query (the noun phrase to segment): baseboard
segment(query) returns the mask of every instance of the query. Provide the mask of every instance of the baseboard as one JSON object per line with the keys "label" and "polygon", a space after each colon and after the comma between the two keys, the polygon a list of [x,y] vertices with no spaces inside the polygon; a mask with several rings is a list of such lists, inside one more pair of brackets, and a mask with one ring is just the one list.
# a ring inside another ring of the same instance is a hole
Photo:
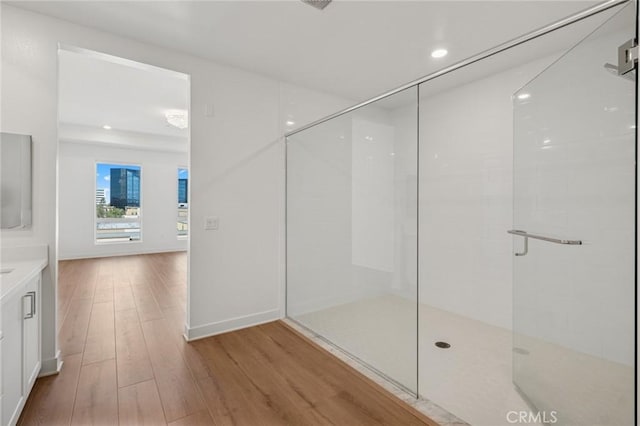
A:
{"label": "baseboard", "polygon": [[188,342],[212,336],[223,333],[257,325],[277,320],[281,318],[279,309],[272,310],[244,316],[207,324],[199,326],[186,328],[185,338]]}
{"label": "baseboard", "polygon": [[60,254],[57,260],[73,260],[82,259],[97,258],[114,257],[139,255],[148,254],[170,253],[175,252],[185,252],[189,249],[181,248],[166,248],[164,249],[147,249],[114,253],[100,253],[90,254],[86,253],[78,254]]}
{"label": "baseboard", "polygon": [[56,354],[55,358],[48,359],[41,362],[41,368],[38,377],[44,377],[58,374],[62,368],[63,362],[61,358],[61,353],[59,350]]}

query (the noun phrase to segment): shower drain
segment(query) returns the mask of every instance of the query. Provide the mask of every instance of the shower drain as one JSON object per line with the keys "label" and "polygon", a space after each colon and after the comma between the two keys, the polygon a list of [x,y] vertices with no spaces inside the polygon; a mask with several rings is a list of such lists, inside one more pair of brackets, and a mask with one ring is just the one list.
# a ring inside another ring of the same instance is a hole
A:
{"label": "shower drain", "polygon": [[446,349],[451,347],[452,346],[448,343],[443,341],[437,341],[436,343],[435,341],[435,346],[439,348]]}

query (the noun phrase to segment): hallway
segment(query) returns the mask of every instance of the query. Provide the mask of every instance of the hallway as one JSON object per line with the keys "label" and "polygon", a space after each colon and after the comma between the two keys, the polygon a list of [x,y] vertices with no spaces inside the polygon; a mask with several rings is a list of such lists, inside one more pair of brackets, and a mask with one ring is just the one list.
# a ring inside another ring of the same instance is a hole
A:
{"label": "hallway", "polygon": [[435,424],[426,417],[385,392],[369,380],[294,332],[280,321],[187,343],[182,337],[186,299],[186,253],[164,253],[151,255],[61,261],[58,293],[59,343],[65,361],[60,375],[38,379],[19,422],[20,425],[161,425],[350,424]]}

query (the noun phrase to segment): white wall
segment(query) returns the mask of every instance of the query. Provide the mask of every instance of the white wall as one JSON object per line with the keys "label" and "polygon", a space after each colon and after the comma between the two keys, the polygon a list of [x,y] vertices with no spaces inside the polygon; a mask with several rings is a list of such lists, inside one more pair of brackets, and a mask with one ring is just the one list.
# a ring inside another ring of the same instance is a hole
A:
{"label": "white wall", "polygon": [[[129,149],[84,143],[61,142],[59,148],[59,259],[65,259],[186,250],[188,242],[185,238],[178,239],[176,233],[177,199],[177,169],[189,163],[187,153],[169,152],[158,152],[143,150]],[[108,243],[95,244],[95,176],[97,163],[134,164],[141,166],[142,228],[142,237],[140,242]]]}
{"label": "white wall", "polygon": [[505,232],[512,227],[512,191],[513,121],[512,94],[551,62],[553,58],[540,60],[435,94],[428,93],[426,88],[421,89],[420,110],[420,204],[419,239],[420,295],[421,303],[504,328],[512,329],[512,237]]}
{"label": "white wall", "polygon": [[[617,49],[633,32],[634,16],[626,11],[592,35],[522,90],[531,97],[517,103],[515,109],[516,124],[514,166],[518,172],[515,176],[514,225],[529,232],[582,241],[581,246],[566,246],[531,240],[529,254],[517,260],[514,306],[518,313],[518,332],[601,358],[632,366],[634,359],[634,262],[635,240],[633,233],[635,217],[634,194],[635,160],[635,104],[634,83],[605,71],[601,64],[617,62]],[[583,90],[591,86],[599,90]]]}
{"label": "white wall", "polygon": [[414,89],[407,92],[328,121],[292,136],[288,145],[288,244],[288,315],[295,317],[311,312],[390,293],[416,299],[416,277],[415,258],[416,234],[415,195],[411,201],[407,195],[412,187],[415,194],[417,121],[416,93]]}
{"label": "white wall", "polygon": [[390,273],[394,271],[394,168],[395,158],[389,154],[394,153],[394,126],[378,121],[371,121],[354,116],[352,126],[351,143],[352,147],[351,164],[351,222],[352,232],[351,249],[352,253],[351,261],[354,265]]}
{"label": "white wall", "polygon": [[287,156],[288,167],[287,172],[287,261],[287,314],[293,317],[308,312],[357,299],[363,289],[352,281],[352,178],[351,117],[345,116],[289,137]]}
{"label": "white wall", "polygon": [[[346,106],[352,102],[282,84],[245,71],[223,66],[191,56],[141,43],[2,4],[2,96],[1,131],[34,135],[34,223],[31,229],[21,232],[2,232],[2,247],[43,242],[50,246],[50,266],[44,271],[43,290],[43,356],[46,372],[55,361],[57,349],[54,336],[56,328],[55,289],[57,250],[56,244],[57,72],[57,55],[58,43],[85,48],[185,73],[191,75],[191,143],[190,162],[192,231],[190,241],[188,336],[195,337],[280,317],[282,312],[284,225],[284,152],[282,136],[287,118],[291,115],[299,125]],[[220,230],[203,232],[200,225],[207,214],[220,217]],[[205,116],[205,105],[213,105],[213,117]]]}
{"label": "white wall", "polygon": [[[629,150],[632,146],[622,144],[616,130],[630,131],[628,114],[619,100],[631,95],[631,83],[607,74],[600,64],[615,63],[615,50],[609,47],[620,43],[624,35],[613,34],[582,47],[587,52],[580,56],[574,51],[539,76],[558,56],[544,58],[444,92],[420,96],[420,294],[422,303],[511,330],[513,308],[518,309],[518,331],[586,353],[630,365],[632,356],[630,288],[627,284],[633,281],[632,241],[628,228],[633,224],[629,180],[633,173]],[[522,241],[505,233],[514,227],[534,233],[589,241],[578,250],[530,241],[533,253],[518,259],[518,282],[513,281],[513,251],[522,249]],[[517,119],[520,126],[514,142],[514,113],[512,95],[535,77],[527,87],[529,109],[520,109]],[[520,145],[518,198],[515,220],[513,192],[514,143]],[[600,79],[608,77],[606,94],[581,90],[591,80],[593,87],[603,86]],[[536,110],[535,97],[548,100]],[[564,87],[572,80],[576,88],[573,93]],[[571,78],[578,68],[581,72],[581,80]],[[513,287],[519,291],[515,306]],[[600,312],[608,312],[606,322]]]}

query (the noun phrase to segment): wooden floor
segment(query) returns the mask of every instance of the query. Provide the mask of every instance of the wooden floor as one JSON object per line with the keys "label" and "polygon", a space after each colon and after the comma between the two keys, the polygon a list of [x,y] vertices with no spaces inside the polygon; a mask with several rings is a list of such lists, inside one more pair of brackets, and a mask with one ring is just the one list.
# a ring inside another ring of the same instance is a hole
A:
{"label": "wooden floor", "polygon": [[151,255],[66,261],[60,263],[59,294],[59,341],[65,364],[60,374],[38,380],[19,421],[20,425],[248,425],[301,425],[324,424],[347,425],[411,425],[435,423],[384,391],[369,380],[279,322],[275,322],[188,343],[182,337],[186,291],[186,256],[183,252]]}

